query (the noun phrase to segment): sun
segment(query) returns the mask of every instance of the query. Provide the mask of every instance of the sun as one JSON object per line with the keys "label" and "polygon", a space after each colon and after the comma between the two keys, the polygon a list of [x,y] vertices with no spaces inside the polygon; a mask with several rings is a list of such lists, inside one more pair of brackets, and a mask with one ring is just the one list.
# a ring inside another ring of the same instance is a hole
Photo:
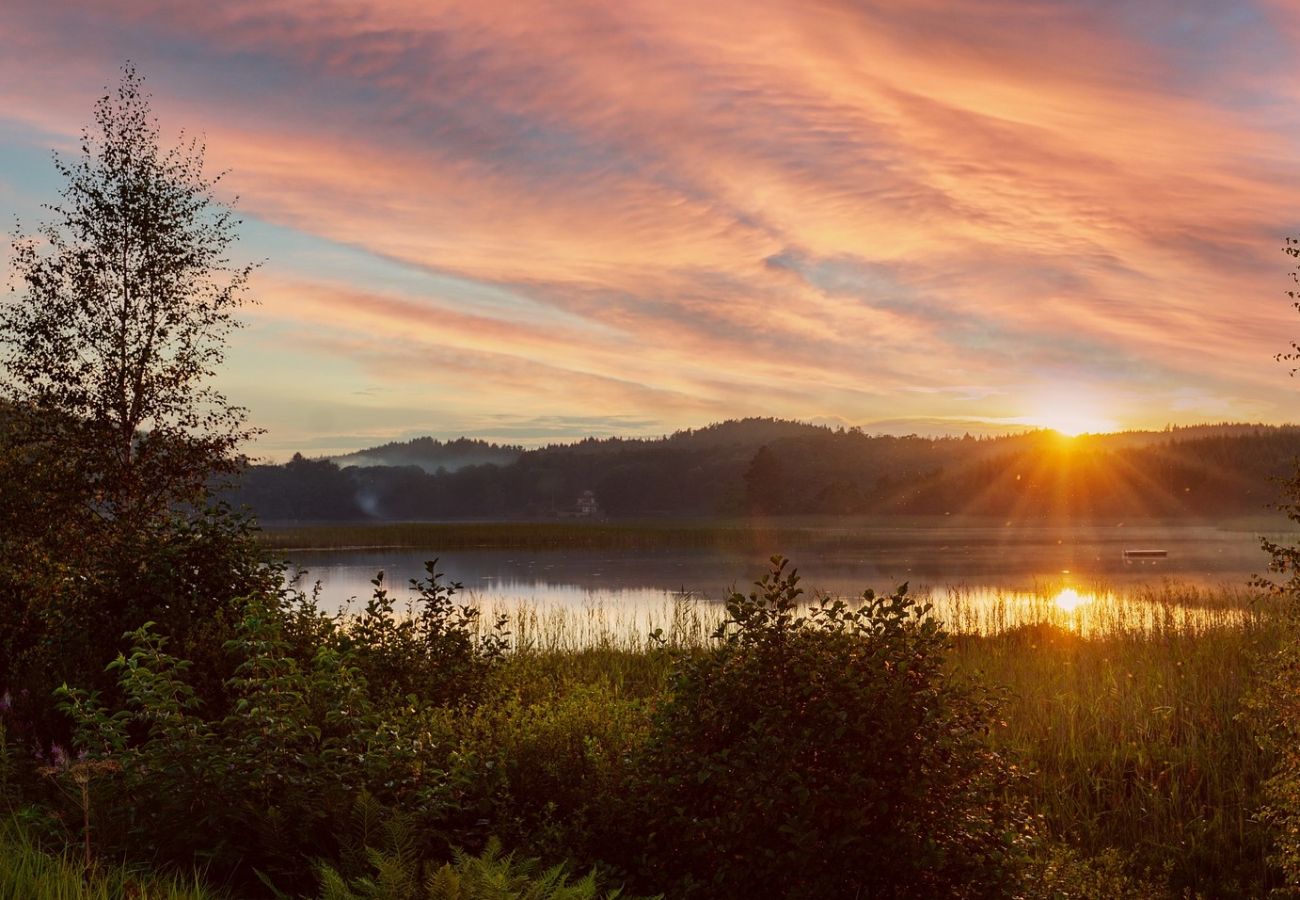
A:
{"label": "sun", "polygon": [[1044,390],[1034,399],[1032,412],[1023,418],[1025,424],[1054,431],[1063,436],[1072,438],[1084,434],[1100,434],[1118,430],[1118,424],[1106,414],[1100,397],[1083,387],[1058,385]]}
{"label": "sun", "polygon": [[1071,438],[1084,434],[1099,434],[1116,430],[1116,425],[1114,421],[1090,414],[1068,410],[1061,410],[1056,412],[1048,413],[1033,417],[1034,425],[1054,431],[1063,436]]}

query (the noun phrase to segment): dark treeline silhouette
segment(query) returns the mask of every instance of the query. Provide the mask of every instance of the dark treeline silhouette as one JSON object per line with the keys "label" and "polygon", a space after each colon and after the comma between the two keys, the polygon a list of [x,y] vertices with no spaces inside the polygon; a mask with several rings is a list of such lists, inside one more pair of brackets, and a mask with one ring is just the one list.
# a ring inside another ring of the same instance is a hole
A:
{"label": "dark treeline silhouette", "polygon": [[[337,460],[402,459],[403,465],[338,465],[335,460],[295,458],[284,465],[252,466],[229,499],[250,507],[264,521],[430,520],[547,517],[592,514],[579,500],[587,491],[594,495],[596,514],[614,517],[816,514],[971,514],[1015,517],[1210,516],[1263,513],[1277,496],[1273,481],[1291,471],[1300,452],[1300,427],[1226,424],[1065,438],[1045,430],[997,437],[872,436],[861,432],[773,419],[728,421],[655,439],[596,438],[530,450],[461,439],[444,443],[427,438],[360,452]],[[465,462],[490,457],[500,462]]]}
{"label": "dark treeline silhouette", "polygon": [[420,437],[404,442],[394,442],[330,458],[343,467],[402,466],[413,465],[429,472],[436,472],[440,470],[455,471],[466,466],[487,464],[510,465],[525,451],[522,447],[489,443],[473,439],[459,438],[445,442],[429,437]]}

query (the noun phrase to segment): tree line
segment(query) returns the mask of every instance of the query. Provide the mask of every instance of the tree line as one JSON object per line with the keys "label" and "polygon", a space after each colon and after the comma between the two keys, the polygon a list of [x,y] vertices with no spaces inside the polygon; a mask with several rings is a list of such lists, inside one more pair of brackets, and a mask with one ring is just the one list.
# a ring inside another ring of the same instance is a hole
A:
{"label": "tree line", "polygon": [[[1245,515],[1264,512],[1277,494],[1276,481],[1290,472],[1300,451],[1300,428],[1255,425],[1220,425],[1068,438],[1044,431],[990,438],[883,436],[775,419],[734,420],[654,439],[593,439],[529,450],[461,439],[445,443],[426,438],[331,459],[294,458],[286,464],[252,466],[226,498],[255,512],[262,521],[426,520],[553,517],[579,514],[576,499],[591,490],[603,515],[613,517],[774,515],[961,514],[1038,518],[1157,517]],[[448,461],[497,460],[457,465]],[[376,459],[390,464],[358,465]]]}

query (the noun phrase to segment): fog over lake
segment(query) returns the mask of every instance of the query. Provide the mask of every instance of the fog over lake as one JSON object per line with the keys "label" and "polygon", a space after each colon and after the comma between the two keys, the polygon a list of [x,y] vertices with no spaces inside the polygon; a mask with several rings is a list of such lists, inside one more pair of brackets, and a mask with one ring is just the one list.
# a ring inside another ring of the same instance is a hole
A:
{"label": "fog over lake", "polygon": [[[774,547],[799,568],[805,591],[855,598],[867,587],[884,593],[907,581],[912,591],[930,595],[943,615],[947,599],[960,595],[967,607],[1054,598],[1065,587],[1091,595],[1131,593],[1173,584],[1200,588],[1234,586],[1244,589],[1252,575],[1264,573],[1268,562],[1254,530],[1210,525],[1122,524],[1082,526],[919,526],[827,531],[824,539],[811,539],[790,547]],[[464,585],[464,596],[491,609],[508,609],[522,605],[540,608],[598,609],[623,618],[649,617],[684,594],[706,603],[722,599],[732,587],[747,590],[768,567],[764,552],[681,549],[525,550],[459,550],[443,553],[434,549],[295,550],[287,553],[294,565],[307,570],[302,586],[319,582],[321,606],[336,611],[356,597],[355,610],[372,592],[370,581],[381,570],[395,596],[405,599],[409,579],[423,576],[425,560],[439,556],[439,571]],[[1167,557],[1147,561],[1126,561],[1124,550],[1165,550]]]}

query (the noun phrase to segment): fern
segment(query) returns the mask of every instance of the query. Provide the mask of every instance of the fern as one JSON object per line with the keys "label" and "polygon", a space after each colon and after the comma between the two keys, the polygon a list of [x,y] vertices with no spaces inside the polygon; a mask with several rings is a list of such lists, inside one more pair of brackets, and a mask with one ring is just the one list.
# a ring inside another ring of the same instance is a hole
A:
{"label": "fern", "polygon": [[349,881],[327,865],[320,868],[321,900],[616,900],[623,896],[619,890],[601,891],[595,871],[575,881],[571,881],[566,864],[558,864],[544,870],[539,860],[504,854],[500,842],[492,838],[481,854],[471,855],[456,849],[451,862],[431,871],[421,884],[419,874],[424,865],[412,850],[404,823],[393,825],[401,817],[395,817],[384,830],[389,846],[382,850],[370,848],[366,851],[373,873]]}

